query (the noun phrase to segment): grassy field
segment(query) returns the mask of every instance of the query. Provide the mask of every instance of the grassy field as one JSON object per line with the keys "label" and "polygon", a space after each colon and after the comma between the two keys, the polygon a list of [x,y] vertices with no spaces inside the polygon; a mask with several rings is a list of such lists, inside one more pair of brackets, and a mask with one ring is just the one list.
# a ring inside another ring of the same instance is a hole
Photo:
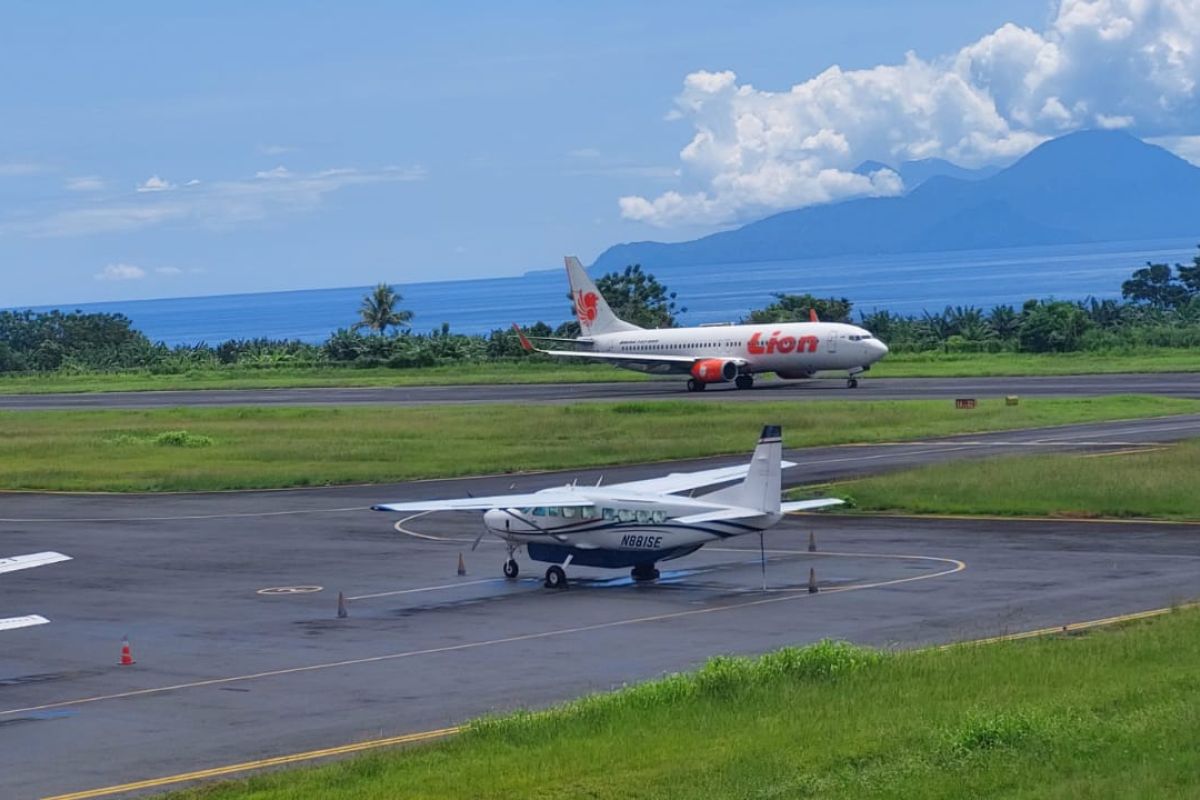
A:
{"label": "grassy field", "polygon": [[968,463],[937,465],[838,484],[834,493],[851,497],[858,509],[920,513],[1043,515],[1066,517],[1144,517],[1200,520],[1200,439],[1191,441],[1149,449],[1137,448],[1114,454],[1052,455],[1004,457]]}
{"label": "grassy field", "polygon": [[[605,365],[583,365],[535,361],[524,363],[469,364],[413,369],[314,367],[238,368],[198,370],[181,374],[159,375],[144,371],[117,373],[61,373],[0,376],[0,394],[217,389],[257,389],[311,387],[347,387],[633,381],[648,380],[642,374]],[[870,378],[901,377],[967,377],[1139,372],[1200,372],[1200,352],[1186,349],[1155,349],[1124,353],[1016,354],[893,353],[872,368]]]}
{"label": "grassy field", "polygon": [[570,703],[553,710],[479,722],[455,739],[431,746],[381,753],[320,767],[271,774],[171,795],[172,800],[287,800],[310,797],[363,800],[402,798],[867,798],[1194,798],[1200,795],[1200,679],[1200,613],[1190,610],[1085,635],[886,655],[831,643],[775,652],[757,660],[718,658],[697,671]]}
{"label": "grassy field", "polygon": [[517,406],[505,405],[399,408],[366,406],[345,408],[194,408],[136,411],[0,412],[0,489],[138,491],[258,488],[389,481],[417,478],[595,466],[749,452],[764,423],[782,423],[787,447],[910,439],[951,434],[1200,411],[1200,401],[1160,397],[1120,396],[1074,399],[1033,398],[1011,408],[999,400],[983,401],[972,411],[956,410],[950,401],[912,401],[713,404],[678,401]]}

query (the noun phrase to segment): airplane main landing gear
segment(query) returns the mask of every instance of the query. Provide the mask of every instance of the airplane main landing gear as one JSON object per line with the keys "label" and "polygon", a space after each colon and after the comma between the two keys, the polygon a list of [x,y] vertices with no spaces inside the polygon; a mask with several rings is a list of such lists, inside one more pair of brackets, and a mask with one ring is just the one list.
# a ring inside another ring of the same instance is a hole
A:
{"label": "airplane main landing gear", "polygon": [[704,391],[706,387],[706,384],[690,377],[687,382],[687,390],[690,392],[697,392]]}
{"label": "airplane main landing gear", "polygon": [[737,375],[735,382],[736,387],[740,390],[747,390],[752,388],[754,381],[753,377],[748,374]]}
{"label": "airplane main landing gear", "polygon": [[503,573],[506,578],[510,580],[513,580],[517,578],[519,573],[519,565],[514,559],[510,558],[503,564]]}
{"label": "airplane main landing gear", "polygon": [[643,582],[657,580],[660,576],[660,571],[651,564],[634,566],[631,572],[631,576],[634,581]]}
{"label": "airplane main landing gear", "polygon": [[851,377],[847,379],[846,387],[849,389],[853,389],[858,387],[858,381],[856,377]]}
{"label": "airplane main landing gear", "polygon": [[565,572],[562,567],[555,565],[551,565],[546,571],[544,584],[545,588],[558,590],[567,589],[567,580]]}

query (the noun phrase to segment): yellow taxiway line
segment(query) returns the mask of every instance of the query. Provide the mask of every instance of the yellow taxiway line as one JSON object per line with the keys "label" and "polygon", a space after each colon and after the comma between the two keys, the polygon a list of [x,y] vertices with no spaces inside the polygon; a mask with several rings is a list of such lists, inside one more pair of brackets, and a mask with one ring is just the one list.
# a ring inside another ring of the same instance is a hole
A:
{"label": "yellow taxiway line", "polygon": [[[191,772],[43,798],[43,800],[87,800],[147,789],[161,788],[191,781],[228,776],[260,769],[294,764],[392,746],[418,743],[450,737],[463,731],[461,726],[450,727],[358,742],[340,746],[285,755]],[[1153,609],[1094,620],[1072,623],[1059,627],[1045,628],[936,646],[932,649],[942,650],[973,645],[983,645],[1079,631],[1160,616],[1176,610],[1200,607],[1200,603],[1191,603],[1178,606]]]}

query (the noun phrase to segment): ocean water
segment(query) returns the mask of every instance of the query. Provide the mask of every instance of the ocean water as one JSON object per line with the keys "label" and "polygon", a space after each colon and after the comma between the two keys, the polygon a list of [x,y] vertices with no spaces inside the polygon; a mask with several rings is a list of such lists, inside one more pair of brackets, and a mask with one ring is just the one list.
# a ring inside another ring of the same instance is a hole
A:
{"label": "ocean water", "polygon": [[[1120,283],[1147,261],[1191,262],[1197,239],[1101,243],[894,255],[855,256],[655,269],[651,263],[642,266],[677,294],[677,304],[688,309],[679,317],[683,324],[733,321],[771,301],[772,292],[803,293],[851,298],[857,311],[884,309],[906,314],[958,305],[991,306],[1002,303],[1018,305],[1030,297],[1067,299],[1119,297]],[[358,307],[369,286],[331,289],[85,304],[69,308],[125,314],[152,339],[172,344],[216,343],[233,338],[265,337],[320,342],[337,329],[355,323]],[[413,330],[430,331],[447,322],[455,333],[487,333],[493,329],[544,321],[554,326],[570,318],[565,272],[557,269],[530,272],[520,276],[475,280],[395,284],[405,298],[401,306],[414,312]]]}

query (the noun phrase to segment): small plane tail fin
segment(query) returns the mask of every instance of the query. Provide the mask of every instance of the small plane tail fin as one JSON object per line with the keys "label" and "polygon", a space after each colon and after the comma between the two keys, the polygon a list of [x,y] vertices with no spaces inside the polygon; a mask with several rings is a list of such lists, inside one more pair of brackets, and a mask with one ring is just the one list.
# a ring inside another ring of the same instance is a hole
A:
{"label": "small plane tail fin", "polygon": [[705,499],[758,510],[766,514],[779,514],[781,509],[781,478],[782,442],[781,425],[765,425],[751,459],[747,474],[741,482],[705,496]]}
{"label": "small plane tail fin", "polygon": [[624,331],[641,330],[639,327],[620,319],[614,314],[606,301],[585,270],[577,257],[568,256],[564,259],[567,272],[574,309],[583,336],[587,336]]}

